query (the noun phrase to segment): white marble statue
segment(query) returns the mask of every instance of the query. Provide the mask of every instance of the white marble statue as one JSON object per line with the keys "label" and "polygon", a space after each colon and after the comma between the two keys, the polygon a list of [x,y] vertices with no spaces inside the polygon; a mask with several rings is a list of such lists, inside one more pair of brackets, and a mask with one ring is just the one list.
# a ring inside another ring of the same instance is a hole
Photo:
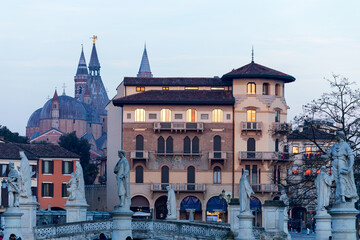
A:
{"label": "white marble statue", "polygon": [[345,140],[345,135],[343,131],[338,131],[336,135],[336,139],[338,140],[338,143],[334,144],[327,153],[327,154],[322,156],[322,158],[329,158],[333,160],[333,164],[332,168],[336,186],[336,202],[352,202],[356,202],[358,198],[357,190],[355,185],[353,168],[354,162],[354,154],[349,145]]}
{"label": "white marble statue", "polygon": [[167,208],[168,212],[167,215],[167,219],[177,219],[176,201],[176,198],[174,190],[169,186],[166,187],[166,188],[168,192],[167,197]]}
{"label": "white marble statue", "polygon": [[284,212],[284,216],[288,216],[289,206],[289,199],[287,195],[285,190],[283,190],[285,189],[281,190],[281,195],[279,199],[279,200],[284,202],[285,206]]}
{"label": "white marble statue", "polygon": [[67,202],[75,202],[73,201],[80,202],[84,202],[86,201],[85,196],[85,186],[82,167],[79,161],[76,161],[76,171],[71,174],[71,178],[69,182],[67,184],[67,191],[69,192],[69,196]]}
{"label": "white marble statue", "polygon": [[249,183],[248,179],[249,175],[249,171],[247,170],[245,170],[243,175],[240,180],[239,185],[239,195],[240,209],[240,213],[250,213],[250,198],[253,193],[254,195],[254,193]]}
{"label": "white marble statue", "polygon": [[14,162],[11,161],[9,164],[9,170],[7,186],[8,186],[9,200],[9,207],[19,207],[19,203],[20,185],[20,176],[18,172],[14,167]]}
{"label": "white marble statue", "polygon": [[315,180],[316,191],[317,195],[317,212],[324,211],[326,211],[325,207],[329,206],[329,201],[331,193],[331,186],[334,179],[334,175],[329,176],[326,172],[326,167],[322,166]]}
{"label": "white marble statue", "polygon": [[28,160],[24,152],[22,151],[19,152],[21,159],[20,167],[18,167],[18,168],[20,175],[20,197],[30,199],[32,198],[31,183],[31,176],[36,173],[34,172],[33,172]]}
{"label": "white marble statue", "polygon": [[128,202],[129,202],[130,196],[130,170],[128,161],[125,157],[125,151],[123,150],[119,150],[118,153],[120,159],[119,160],[116,165],[114,169],[114,173],[116,174],[117,185],[118,189],[118,194],[120,201],[119,207],[130,207]]}

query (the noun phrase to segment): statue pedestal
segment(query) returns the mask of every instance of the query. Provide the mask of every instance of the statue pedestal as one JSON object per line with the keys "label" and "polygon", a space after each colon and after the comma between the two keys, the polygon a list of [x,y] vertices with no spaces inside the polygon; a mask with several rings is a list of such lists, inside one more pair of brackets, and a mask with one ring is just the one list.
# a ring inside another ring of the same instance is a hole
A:
{"label": "statue pedestal", "polygon": [[266,200],[264,204],[263,203],[264,215],[264,225],[265,232],[262,237],[262,239],[291,239],[291,237],[287,230],[288,228],[288,217],[284,215],[285,208],[286,206],[283,201],[275,200]]}
{"label": "statue pedestal", "polygon": [[132,229],[131,225],[133,212],[129,210],[124,210],[120,208],[117,206],[115,206],[115,210],[111,212],[112,218],[113,218],[113,222],[112,239],[116,240],[117,239],[125,239],[130,236],[132,239]]}
{"label": "statue pedestal", "polygon": [[23,202],[21,197],[20,200],[20,210],[23,215],[21,218],[21,224],[22,234],[24,238],[25,239],[30,240],[34,240],[34,233],[33,229],[36,225],[36,210],[39,205],[40,204],[34,200],[36,199],[27,199]]}
{"label": "statue pedestal", "polygon": [[288,230],[288,219],[289,221],[288,215],[285,216],[284,214],[284,222],[283,229],[284,233],[288,236],[288,240],[291,240],[291,236]]}
{"label": "statue pedestal", "polygon": [[253,216],[251,212],[243,212],[245,213],[241,213],[237,216],[239,219],[239,227],[238,231],[239,233],[237,237],[236,236],[236,240],[255,240],[255,238],[253,232],[253,222],[255,217]]}
{"label": "statue pedestal", "polygon": [[9,238],[11,234],[15,234],[17,238],[20,237],[23,239],[22,232],[21,233],[22,227],[21,218],[23,214],[20,210],[20,208],[18,207],[9,207],[11,208],[7,208],[7,209],[2,215],[4,218],[5,222],[4,239],[9,239]]}
{"label": "statue pedestal", "polygon": [[331,230],[332,239],[335,240],[352,240],[356,239],[357,232],[356,231],[356,215],[360,212],[354,208],[354,203],[348,203],[341,203],[335,204],[331,210],[329,212],[331,216],[332,229]]}
{"label": "statue pedestal", "polygon": [[238,216],[240,212],[240,208],[239,201],[238,199],[231,199],[230,204],[229,202],[230,218],[230,228],[232,232],[233,232],[235,237],[238,236],[239,232],[239,220]]}
{"label": "statue pedestal", "polygon": [[325,211],[321,212],[321,211],[314,217],[316,220],[316,239],[319,240],[328,240],[331,235],[331,216]]}
{"label": "statue pedestal", "polygon": [[65,204],[66,214],[66,221],[67,223],[76,222],[86,221],[87,209],[88,206],[86,202],[73,202],[75,203],[70,202]]}

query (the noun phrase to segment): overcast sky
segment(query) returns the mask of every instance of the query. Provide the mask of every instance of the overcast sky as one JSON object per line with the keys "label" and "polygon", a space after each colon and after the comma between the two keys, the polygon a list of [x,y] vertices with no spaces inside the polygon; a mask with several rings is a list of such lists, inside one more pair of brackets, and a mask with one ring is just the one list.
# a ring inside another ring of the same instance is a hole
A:
{"label": "overcast sky", "polygon": [[224,1],[198,0],[159,0],[106,1],[92,0],[82,1],[64,0],[60,1],[38,0],[32,1],[2,1],[0,12],[0,125],[4,125],[14,131],[24,135],[27,121],[33,111],[43,106],[48,96],[52,97],[56,86],[61,95],[63,83],[67,86],[66,95],[74,96],[74,78],[83,43],[86,60],[89,61],[92,43],[90,37],[94,34],[98,36],[97,47],[103,81],[111,99],[115,94],[115,89],[125,76],[137,76],[145,41],[147,46],[151,69],[155,77],[188,76],[220,76],[251,61],[251,45],[255,47],[255,62],[294,76],[297,81],[286,85],[286,100],[290,107],[288,119],[292,118],[301,111],[301,106],[330,89],[324,77],[330,78],[333,73],[344,75],[354,81],[360,81],[360,1],[356,0],[341,1],[323,0],[229,0]]}

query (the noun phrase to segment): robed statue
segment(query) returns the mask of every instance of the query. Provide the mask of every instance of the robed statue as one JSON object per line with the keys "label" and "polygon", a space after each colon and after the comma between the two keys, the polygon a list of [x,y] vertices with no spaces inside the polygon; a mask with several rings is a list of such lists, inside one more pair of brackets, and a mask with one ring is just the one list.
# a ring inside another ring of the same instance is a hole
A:
{"label": "robed statue", "polygon": [[327,210],[324,208],[328,206],[329,206],[329,201],[331,193],[331,186],[334,179],[334,175],[329,176],[326,172],[326,167],[322,166],[319,173],[317,175],[315,182],[317,197],[317,210],[318,212]]}
{"label": "robed statue", "polygon": [[279,199],[281,202],[282,200],[285,205],[284,214],[284,216],[288,216],[289,206],[289,199],[287,195],[285,190],[283,190],[285,189],[281,190],[281,195]]}
{"label": "robed statue", "polygon": [[119,207],[123,207],[130,204],[127,202],[130,201],[130,170],[128,161],[125,157],[125,151],[123,150],[119,150],[118,153],[119,158],[120,158],[116,165],[114,169],[114,173],[116,174],[117,186],[117,190],[120,201]]}
{"label": "robed statue", "polygon": [[20,197],[24,198],[25,199],[31,200],[32,196],[31,185],[31,178],[34,173],[35,175],[35,172],[33,172],[28,160],[28,159],[23,151],[20,151],[19,153],[21,158],[20,167],[18,167],[20,179]]}
{"label": "robed statue", "polygon": [[19,207],[19,203],[20,185],[20,176],[17,170],[15,169],[13,160],[9,164],[8,182],[7,182],[9,197],[9,207]]}
{"label": "robed statue", "polygon": [[358,197],[357,190],[355,185],[353,168],[354,162],[354,154],[350,146],[346,141],[345,135],[343,131],[337,131],[336,138],[338,142],[331,147],[327,154],[322,156],[322,158],[329,158],[333,160],[333,164],[332,168],[335,181],[336,189],[336,203],[343,202],[351,202],[353,203],[357,201]]}
{"label": "robed statue", "polygon": [[177,219],[176,202],[176,198],[174,190],[169,186],[166,187],[166,188],[168,192],[167,197],[167,209],[168,211],[166,219]]}
{"label": "robed statue", "polygon": [[69,194],[68,199],[68,203],[72,201],[82,202],[86,201],[85,194],[85,185],[84,181],[83,170],[81,165],[79,161],[76,161],[76,171],[71,174],[71,178],[69,182],[67,184],[67,190]]}
{"label": "robed statue", "polygon": [[253,191],[248,180],[249,176],[249,171],[247,170],[245,170],[240,180],[239,185],[239,193],[240,211],[241,213],[250,212],[250,196],[255,193]]}

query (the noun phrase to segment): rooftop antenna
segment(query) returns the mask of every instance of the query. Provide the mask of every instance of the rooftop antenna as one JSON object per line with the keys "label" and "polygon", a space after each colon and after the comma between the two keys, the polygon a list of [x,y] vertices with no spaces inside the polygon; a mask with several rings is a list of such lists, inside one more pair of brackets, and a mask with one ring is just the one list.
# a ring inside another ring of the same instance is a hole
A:
{"label": "rooftop antenna", "polygon": [[63,89],[63,95],[66,95],[65,91],[66,87],[65,83],[64,82],[62,87]]}
{"label": "rooftop antenna", "polygon": [[252,61],[250,62],[254,63],[254,47],[252,45]]}
{"label": "rooftop antenna", "polygon": [[99,39],[96,37],[98,36],[94,35],[91,37],[89,38],[93,40],[93,44],[95,44],[95,41]]}

